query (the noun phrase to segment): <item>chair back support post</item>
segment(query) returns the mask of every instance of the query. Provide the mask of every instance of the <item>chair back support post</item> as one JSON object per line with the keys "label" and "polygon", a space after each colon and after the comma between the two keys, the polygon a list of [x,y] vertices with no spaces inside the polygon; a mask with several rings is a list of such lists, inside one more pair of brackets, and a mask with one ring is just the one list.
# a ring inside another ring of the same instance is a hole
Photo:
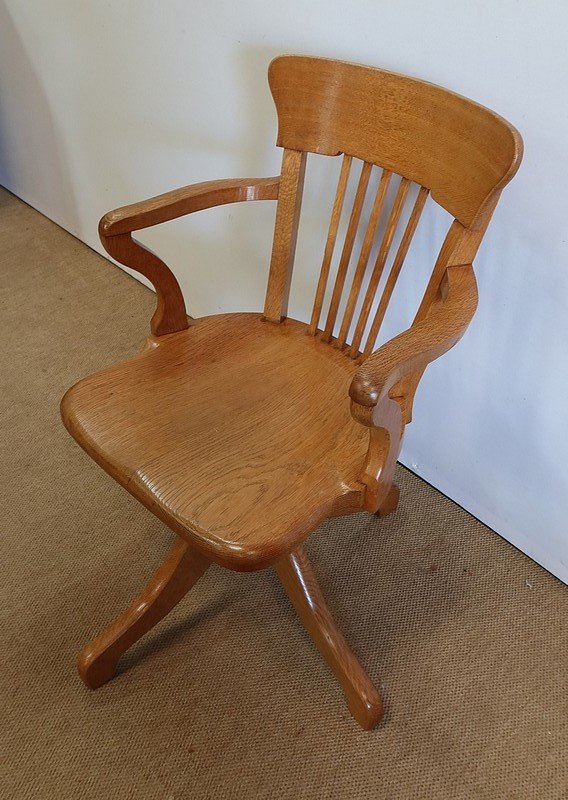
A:
{"label": "chair back support post", "polygon": [[305,173],[307,152],[285,149],[283,155],[281,181],[278,198],[273,244],[264,312],[265,320],[278,323],[287,315],[289,292],[293,268]]}
{"label": "chair back support post", "polygon": [[[473,263],[478,250],[492,217],[501,193],[500,189],[494,192],[478,215],[473,225],[466,228],[455,219],[450,227],[435,263],[431,276],[412,324],[415,325],[427,317],[433,305],[439,297],[441,285],[448,268],[465,263]],[[393,392],[397,397],[402,406],[404,423],[409,424],[412,420],[412,412],[415,394],[424,371],[423,369],[408,376],[398,384]]]}

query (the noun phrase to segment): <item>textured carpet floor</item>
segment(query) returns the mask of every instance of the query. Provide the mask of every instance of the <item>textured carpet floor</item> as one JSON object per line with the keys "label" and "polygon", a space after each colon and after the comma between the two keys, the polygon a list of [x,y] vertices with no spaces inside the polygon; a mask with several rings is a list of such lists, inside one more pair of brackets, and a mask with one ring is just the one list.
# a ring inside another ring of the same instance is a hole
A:
{"label": "textured carpet floor", "polygon": [[348,714],[340,690],[301,627],[271,570],[244,576],[213,567],[177,609],[124,658],[118,678],[95,693],[84,689],[74,669],[78,649],[134,597],[167,551],[173,537],[165,527],[100,470],[69,437],[59,421],[58,401],[68,386],[86,374],[135,353],[142,343],[155,302],[152,293],[5,191],[0,196],[2,350],[0,355],[2,500],[1,675],[2,685],[0,791],[1,798],[96,798],[100,800],[135,798],[345,798],[542,799],[568,797],[567,631],[568,589],[421,480],[400,468],[401,508],[383,523],[364,514],[323,525],[307,546],[338,621],[374,679],[383,683],[388,708],[385,723],[371,734],[360,731]]}

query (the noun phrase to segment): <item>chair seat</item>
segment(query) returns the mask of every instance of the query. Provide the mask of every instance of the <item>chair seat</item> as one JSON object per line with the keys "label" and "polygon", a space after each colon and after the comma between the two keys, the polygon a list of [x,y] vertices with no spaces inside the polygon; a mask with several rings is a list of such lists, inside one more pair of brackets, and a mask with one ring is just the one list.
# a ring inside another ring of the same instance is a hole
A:
{"label": "chair seat", "polygon": [[151,340],[140,355],[80,381],[67,392],[61,404],[64,423],[75,439],[108,472],[159,517],[208,556],[231,569],[259,569],[298,544],[327,517],[361,508],[363,486],[358,479],[366,452],[369,432],[351,418],[348,389],[355,365],[338,350],[306,334],[306,325],[289,319],[278,325],[267,323],[258,314],[230,314],[202,318],[183,331]]}

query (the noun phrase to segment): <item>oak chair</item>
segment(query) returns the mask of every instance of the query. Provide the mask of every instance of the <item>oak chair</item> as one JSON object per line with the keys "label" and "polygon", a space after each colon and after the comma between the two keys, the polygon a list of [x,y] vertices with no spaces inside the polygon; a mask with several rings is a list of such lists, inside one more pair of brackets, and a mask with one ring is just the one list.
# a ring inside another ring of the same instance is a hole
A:
{"label": "oak chair", "polygon": [[[87,686],[96,689],[114,676],[119,657],[180,601],[213,561],[240,572],[273,566],[303,623],[344,689],[351,713],[364,729],[375,727],[382,715],[381,697],[331,617],[301,543],[327,518],[365,510],[383,516],[397,509],[398,493],[393,477],[405,425],[410,422],[414,395],[424,368],[460,340],[476,309],[477,293],[472,263],[502,190],[520,166],[523,140],[510,124],[486,108],[435,85],[379,69],[321,58],[282,56],[270,63],[269,81],[279,120],[278,143],[284,150],[280,177],[218,181],[196,184],[107,213],[100,222],[100,239],[111,257],[146,276],[155,287],[158,302],[146,348],[137,356],[78,382],[62,399],[62,418],[69,432],[95,461],[179,536],[168,556],[141,596],[79,655],[79,673]],[[251,200],[277,200],[275,228],[264,313],[221,314],[189,322],[177,278],[159,258],[131,237],[134,232],[212,206]],[[286,316],[308,152],[341,157],[341,169],[309,325]],[[454,217],[411,327],[376,350],[375,344],[385,312],[428,196]],[[333,257],[351,170],[358,159],[362,163],[337,267]],[[365,225],[359,230],[372,171],[382,170]],[[407,222],[395,238],[406,204]],[[369,258],[377,238],[377,258]]]}

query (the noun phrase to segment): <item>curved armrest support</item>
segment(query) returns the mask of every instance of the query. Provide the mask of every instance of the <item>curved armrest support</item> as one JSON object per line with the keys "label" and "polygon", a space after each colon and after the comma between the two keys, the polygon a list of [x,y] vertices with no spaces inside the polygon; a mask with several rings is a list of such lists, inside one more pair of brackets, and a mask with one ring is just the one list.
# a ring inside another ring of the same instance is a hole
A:
{"label": "curved armrest support", "polygon": [[193,212],[219,205],[250,200],[277,199],[280,181],[279,177],[272,178],[216,180],[192,185],[144,201],[120,208],[105,214],[99,224],[99,235],[105,250],[117,261],[144,275],[154,286],[158,298],[157,308],[152,318],[151,328],[153,335],[163,335],[186,329],[188,324],[184,300],[177,280],[165,263],[131,236],[131,232],[153,226]]}
{"label": "curved armrest support", "polygon": [[406,376],[421,370],[456,344],[465,332],[477,307],[477,287],[472,264],[448,267],[440,286],[440,297],[432,306],[426,318],[386,343],[365,360],[354,375],[349,391],[354,406],[363,406],[357,416],[369,417],[363,410],[374,408],[382,398],[390,397],[404,404],[404,393],[398,385]]}
{"label": "curved armrest support", "polygon": [[427,316],[406,331],[385,344],[363,362],[355,374],[349,390],[352,416],[370,429],[369,445],[360,480],[366,485],[363,505],[368,511],[376,512],[387,495],[393,480],[397,459],[400,452],[405,425],[409,420],[409,406],[407,393],[411,394],[416,386],[409,388],[404,384],[407,377],[420,372],[433,360],[447,351],[461,338],[474,314],[477,304],[477,288],[472,265],[448,267],[441,284],[439,299],[433,303]]}

